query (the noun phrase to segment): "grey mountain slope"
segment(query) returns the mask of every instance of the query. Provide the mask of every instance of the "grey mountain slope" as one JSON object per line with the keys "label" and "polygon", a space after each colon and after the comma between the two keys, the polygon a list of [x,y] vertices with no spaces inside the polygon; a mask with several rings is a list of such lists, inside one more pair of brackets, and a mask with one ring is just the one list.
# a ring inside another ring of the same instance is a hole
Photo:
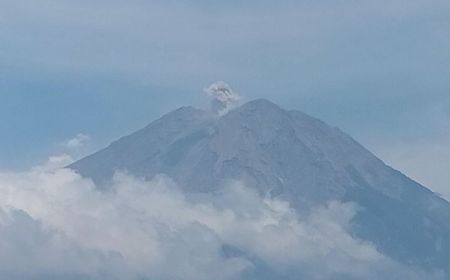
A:
{"label": "grey mountain slope", "polygon": [[108,181],[116,170],[124,170],[134,175],[148,177],[163,173],[168,175],[188,192],[210,192],[218,189],[230,180],[239,180],[263,193],[269,193],[287,200],[297,209],[304,209],[333,200],[352,201],[358,204],[360,209],[354,221],[352,232],[356,237],[372,242],[380,251],[403,263],[418,265],[427,269],[440,269],[450,273],[450,204],[419,184],[388,166],[342,131],[331,127],[319,120],[297,111],[286,111],[266,100],[254,100],[220,117],[208,112],[185,106],[164,116],[138,132],[118,140],[105,149],[69,166],[85,177],[93,178],[100,185]]}

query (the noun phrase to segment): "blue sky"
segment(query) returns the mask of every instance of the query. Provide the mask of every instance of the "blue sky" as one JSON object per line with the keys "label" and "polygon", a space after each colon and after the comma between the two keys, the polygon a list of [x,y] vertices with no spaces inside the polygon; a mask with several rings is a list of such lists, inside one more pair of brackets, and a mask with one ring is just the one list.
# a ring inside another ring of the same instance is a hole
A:
{"label": "blue sky", "polygon": [[[216,80],[224,80],[247,99],[268,98],[286,108],[305,111],[345,130],[390,164],[437,191],[450,195],[450,51],[450,2],[446,0],[396,0],[366,1],[362,0],[274,1],[150,1],[136,0],[132,1],[0,0],[0,169],[27,168],[53,154],[67,152],[80,156],[105,145],[114,139],[141,127],[162,114],[181,105],[206,106],[207,101],[201,90]],[[90,135],[91,141],[82,150],[70,151],[65,143],[79,133]]]}

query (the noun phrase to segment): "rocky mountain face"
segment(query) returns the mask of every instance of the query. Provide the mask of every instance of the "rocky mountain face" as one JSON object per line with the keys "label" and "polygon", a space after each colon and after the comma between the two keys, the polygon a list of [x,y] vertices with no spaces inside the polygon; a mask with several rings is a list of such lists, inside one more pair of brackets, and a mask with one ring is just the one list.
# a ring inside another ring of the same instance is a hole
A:
{"label": "rocky mountain face", "polygon": [[299,111],[287,111],[266,100],[256,100],[247,103],[223,115],[188,107],[181,108],[166,115],[142,129],[113,143],[108,147],[69,166],[83,176],[91,178],[100,186],[107,186],[115,171],[124,171],[137,176],[150,178],[158,174],[165,174],[171,177],[187,192],[200,193],[217,191],[230,180],[239,180],[261,193],[288,200],[295,209],[302,210],[334,200],[357,203],[359,210],[353,221],[351,232],[355,237],[372,242],[379,251],[402,263],[419,266],[429,270],[440,269],[450,274],[450,204],[419,184],[388,166],[345,133]]}

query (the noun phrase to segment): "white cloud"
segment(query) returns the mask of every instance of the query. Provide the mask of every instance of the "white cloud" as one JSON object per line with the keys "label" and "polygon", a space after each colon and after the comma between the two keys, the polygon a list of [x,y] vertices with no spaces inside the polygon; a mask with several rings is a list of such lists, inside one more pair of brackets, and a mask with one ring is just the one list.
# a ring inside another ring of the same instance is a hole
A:
{"label": "white cloud", "polygon": [[65,147],[69,148],[70,149],[77,149],[82,147],[86,145],[91,139],[91,138],[89,135],[81,133],[79,133],[73,138],[69,140],[65,143]]}
{"label": "white cloud", "polygon": [[51,156],[44,164],[34,167],[33,170],[37,172],[47,172],[57,170],[66,166],[67,166],[75,161],[74,160],[70,155],[66,154],[60,154],[62,155],[55,156]]}
{"label": "white cloud", "polygon": [[109,191],[99,191],[92,182],[67,169],[37,167],[27,172],[17,173],[0,173],[0,279],[47,279],[50,275],[59,279],[89,278],[100,279],[261,279],[262,264],[278,277],[304,277],[308,279],[421,279],[433,279],[417,270],[407,268],[382,255],[370,244],[353,238],[348,232],[357,209],[354,204],[334,202],[315,208],[309,213],[296,213],[285,201],[262,197],[238,183],[232,183],[220,193],[198,197],[185,194],[167,177],[159,176],[150,181],[145,181],[122,174],[116,174]]}

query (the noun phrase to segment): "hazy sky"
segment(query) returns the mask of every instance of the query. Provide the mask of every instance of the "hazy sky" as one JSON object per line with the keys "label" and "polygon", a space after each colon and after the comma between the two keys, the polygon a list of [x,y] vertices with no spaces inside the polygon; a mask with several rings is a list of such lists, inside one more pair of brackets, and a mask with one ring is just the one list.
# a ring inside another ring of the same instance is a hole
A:
{"label": "hazy sky", "polygon": [[[437,191],[450,195],[450,65],[450,2],[446,0],[393,0],[367,1],[363,0],[231,1],[193,1],[93,0],[89,1],[49,0],[0,0],[0,169],[11,169],[29,167],[53,154],[69,152],[79,156],[105,145],[114,139],[143,126],[168,111],[182,105],[205,106],[207,100],[201,90],[216,80],[224,80],[248,100],[259,97],[268,98],[286,108],[305,111],[345,130],[390,164]],[[69,140],[76,136],[85,146]]]}

